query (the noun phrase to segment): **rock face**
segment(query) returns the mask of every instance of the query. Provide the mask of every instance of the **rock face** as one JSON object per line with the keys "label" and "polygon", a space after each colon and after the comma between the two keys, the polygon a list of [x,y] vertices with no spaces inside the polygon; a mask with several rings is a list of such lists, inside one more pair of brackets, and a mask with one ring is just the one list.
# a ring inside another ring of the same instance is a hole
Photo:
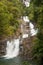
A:
{"label": "rock face", "polygon": [[31,40],[29,38],[25,38],[25,40],[24,38],[22,43],[23,47],[21,49],[22,53],[20,54],[22,55],[24,59],[30,59],[31,57],[30,53],[31,55]]}
{"label": "rock face", "polygon": [[4,41],[0,41],[0,56],[2,56],[6,54],[6,48],[7,42],[6,44],[7,41],[5,39]]}
{"label": "rock face", "polygon": [[[32,43],[30,31],[29,22],[23,22],[21,27],[22,33],[22,35],[24,34],[28,34],[28,37],[24,38],[21,38],[22,42],[20,44],[20,55],[24,57],[23,58],[27,60],[31,59],[31,55]],[[21,36],[21,37],[22,37],[22,36]]]}

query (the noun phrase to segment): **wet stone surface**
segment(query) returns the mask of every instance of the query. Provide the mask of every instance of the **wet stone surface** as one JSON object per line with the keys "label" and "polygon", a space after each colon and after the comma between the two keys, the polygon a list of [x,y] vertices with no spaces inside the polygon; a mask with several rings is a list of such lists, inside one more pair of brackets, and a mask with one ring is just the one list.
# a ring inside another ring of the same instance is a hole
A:
{"label": "wet stone surface", "polygon": [[6,40],[4,41],[0,41],[0,56],[2,56],[6,54],[6,44],[7,46]]}

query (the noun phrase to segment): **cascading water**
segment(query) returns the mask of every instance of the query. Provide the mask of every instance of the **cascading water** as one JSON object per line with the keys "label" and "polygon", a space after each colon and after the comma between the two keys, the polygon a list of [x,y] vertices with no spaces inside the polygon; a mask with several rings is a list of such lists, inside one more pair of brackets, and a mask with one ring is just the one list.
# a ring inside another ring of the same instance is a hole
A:
{"label": "cascading water", "polygon": [[[7,59],[13,58],[18,56],[19,52],[19,50],[20,38],[16,39],[14,39],[10,41],[7,41],[6,54],[6,55],[2,57],[6,57],[4,58]],[[28,22],[29,23],[30,31],[31,36],[33,36],[37,34],[37,30],[34,29],[34,25],[32,24],[28,18],[28,16],[23,16],[23,19],[25,23]],[[23,33],[22,35],[22,39],[25,38],[27,38],[29,35],[27,33]],[[29,2],[25,2],[26,7],[29,7]],[[23,26],[21,24],[21,31],[23,31]]]}
{"label": "cascading water", "polygon": [[29,7],[30,3],[30,0],[26,1],[28,0],[23,0],[23,4],[24,3],[26,7]]}
{"label": "cascading water", "polygon": [[[30,21],[28,17],[29,16],[23,16],[23,20],[26,22],[29,22],[30,32],[31,36],[33,36],[37,34],[38,30],[37,28],[35,31],[34,26]],[[29,7],[30,3],[30,0],[26,1],[28,0],[24,1],[24,0],[23,1],[26,7]]]}
{"label": "cascading water", "polygon": [[35,31],[34,26],[30,21],[28,17],[29,16],[23,16],[23,19],[24,21],[29,23],[30,30],[30,34],[32,35],[29,36],[33,36],[37,34],[38,30],[37,28]]}
{"label": "cascading water", "polygon": [[28,36],[28,34],[24,34],[23,33],[22,38],[27,38]]}
{"label": "cascading water", "polygon": [[11,41],[7,41],[6,53],[5,57],[4,55],[5,59],[8,59],[18,56],[19,52],[19,42],[20,44],[19,39],[15,39]]}
{"label": "cascading water", "polygon": [[38,30],[37,28],[35,31],[34,26],[30,21],[29,27],[30,25],[30,32],[31,36],[33,36],[37,34]]}
{"label": "cascading water", "polygon": [[30,19],[29,21],[28,16],[23,16],[24,23],[25,22],[30,22]]}

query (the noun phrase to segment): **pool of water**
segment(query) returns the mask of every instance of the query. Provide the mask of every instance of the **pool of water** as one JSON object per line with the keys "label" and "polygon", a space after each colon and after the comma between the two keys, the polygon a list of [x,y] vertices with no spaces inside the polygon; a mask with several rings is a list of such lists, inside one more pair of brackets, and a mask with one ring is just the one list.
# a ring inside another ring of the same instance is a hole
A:
{"label": "pool of water", "polygon": [[6,59],[0,58],[0,65],[36,65],[32,63],[34,62],[25,60],[19,56],[17,57],[16,57],[12,59]]}

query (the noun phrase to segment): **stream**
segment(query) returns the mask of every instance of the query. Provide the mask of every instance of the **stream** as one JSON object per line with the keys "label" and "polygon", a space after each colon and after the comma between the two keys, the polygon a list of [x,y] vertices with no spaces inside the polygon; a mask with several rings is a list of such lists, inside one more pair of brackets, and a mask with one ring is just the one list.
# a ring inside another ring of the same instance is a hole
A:
{"label": "stream", "polygon": [[[36,65],[31,61],[23,60],[23,57],[19,56],[20,49],[19,45],[20,47],[20,44],[24,38],[28,38],[29,37],[29,33],[27,33],[28,31],[27,29],[26,32],[23,32],[21,41],[20,38],[20,36],[16,39],[11,40],[10,42],[8,39],[7,44],[6,51],[6,55],[5,55],[1,58],[0,59],[0,65]],[[28,21],[29,25],[28,25],[30,28],[30,35],[33,36],[37,34],[37,30],[34,29],[34,25],[29,21],[28,16],[23,16],[23,19],[26,24]],[[29,5],[29,3],[27,2],[24,3],[27,4],[26,7],[30,6]],[[23,24],[21,27],[22,32],[24,29],[23,28]]]}
{"label": "stream", "polygon": [[[24,59],[23,61],[23,57],[19,56],[20,49],[19,45],[20,47],[20,43],[22,43],[22,41],[24,38],[28,38],[29,36],[29,34],[27,34],[27,29],[26,32],[23,32],[21,40],[20,41],[20,36],[16,39],[14,39],[10,41],[8,39],[7,44],[6,51],[6,55],[5,55],[1,58],[0,59],[0,65],[35,65],[32,61],[28,61]],[[37,34],[37,30],[34,29],[34,25],[30,22],[29,21],[27,16],[24,16],[23,19],[25,22],[29,22],[29,24],[31,36],[33,36]],[[23,26],[21,26],[21,27],[23,31]],[[25,19],[26,19],[26,20],[25,21]]]}

